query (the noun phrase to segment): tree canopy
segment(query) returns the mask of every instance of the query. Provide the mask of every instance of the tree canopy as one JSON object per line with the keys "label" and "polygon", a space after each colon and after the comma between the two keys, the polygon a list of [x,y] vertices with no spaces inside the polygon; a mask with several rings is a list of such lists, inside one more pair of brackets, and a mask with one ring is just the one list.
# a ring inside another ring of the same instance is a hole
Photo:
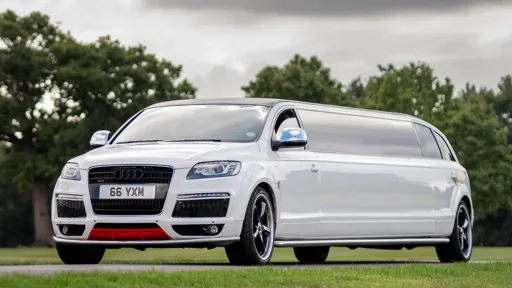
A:
{"label": "tree canopy", "polygon": [[272,98],[291,99],[319,103],[338,105],[348,105],[351,101],[347,98],[347,94],[343,92],[343,85],[331,76],[330,69],[326,67],[317,57],[313,56],[308,59],[297,54],[283,67],[271,66],[264,67],[256,76],[256,80],[249,82],[248,86],[243,86],[242,90],[246,93],[246,97]]}
{"label": "tree canopy", "polygon": [[70,33],[65,33],[45,15],[35,12],[23,17],[9,10],[0,15],[0,38],[3,45],[0,52],[0,139],[7,147],[3,167],[0,171],[0,177],[12,179],[19,189],[32,191],[34,211],[35,239],[37,243],[49,243],[52,233],[49,227],[49,213],[47,205],[47,190],[55,180],[66,160],[88,150],[88,140],[92,132],[98,129],[116,129],[134,113],[150,104],[161,101],[195,97],[196,88],[186,80],[179,80],[183,68],[147,52],[144,46],[125,46],[107,36],[100,37],[95,43],[82,43],[73,38]]}

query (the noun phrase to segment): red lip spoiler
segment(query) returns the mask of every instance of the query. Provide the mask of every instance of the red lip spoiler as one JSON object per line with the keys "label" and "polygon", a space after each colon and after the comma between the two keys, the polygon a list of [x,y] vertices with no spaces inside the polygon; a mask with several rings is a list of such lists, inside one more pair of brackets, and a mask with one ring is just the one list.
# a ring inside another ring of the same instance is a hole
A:
{"label": "red lip spoiler", "polygon": [[93,228],[88,236],[88,240],[116,241],[139,241],[162,240],[170,240],[171,238],[163,229],[159,228]]}

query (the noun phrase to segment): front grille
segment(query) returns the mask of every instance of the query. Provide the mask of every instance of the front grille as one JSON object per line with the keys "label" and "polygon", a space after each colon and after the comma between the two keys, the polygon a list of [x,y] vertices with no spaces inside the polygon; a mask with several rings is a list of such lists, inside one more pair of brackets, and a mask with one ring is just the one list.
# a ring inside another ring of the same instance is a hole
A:
{"label": "front grille", "polygon": [[175,205],[172,215],[172,217],[177,218],[196,218],[219,217],[224,217],[226,216],[229,204],[229,197],[224,199],[185,200],[178,200]]}
{"label": "front grille", "polygon": [[[108,167],[101,167],[91,168],[89,171],[89,184],[170,184],[173,173],[173,169],[169,167],[149,166],[110,166]],[[143,174],[142,178],[138,179],[116,179],[116,171],[121,170],[129,170],[131,169],[138,169],[142,170]]]}
{"label": "front grille", "polygon": [[57,199],[57,213],[58,217],[63,218],[84,218],[86,217],[86,213],[83,201],[79,200],[75,200]]}
{"label": "front grille", "polygon": [[[144,165],[139,166],[133,165],[131,166],[128,165],[124,166],[93,167],[89,171],[89,187],[93,212],[98,215],[156,215],[161,213],[173,174],[173,168],[169,167],[152,166]],[[99,199],[99,189],[101,185],[114,185],[116,184],[151,184],[155,185],[155,199]],[[129,170],[132,174],[128,177],[122,177],[123,172],[125,176]]]}
{"label": "front grille", "polygon": [[94,213],[98,215],[155,215],[160,214],[162,210],[164,205],[165,199],[127,199],[113,200],[95,199],[91,199],[92,204]]}

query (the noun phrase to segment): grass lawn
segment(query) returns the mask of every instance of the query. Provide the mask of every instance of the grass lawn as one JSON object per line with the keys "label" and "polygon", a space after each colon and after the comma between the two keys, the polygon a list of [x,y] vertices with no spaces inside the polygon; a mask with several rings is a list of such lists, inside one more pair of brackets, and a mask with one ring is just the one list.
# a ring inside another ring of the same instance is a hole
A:
{"label": "grass lawn", "polygon": [[333,268],[285,269],[263,267],[229,270],[217,270],[169,273],[151,272],[135,272],[123,273],[119,272],[76,274],[66,273],[48,276],[32,276],[20,275],[0,276],[0,288],[30,288],[34,287],[43,288],[56,288],[60,287],[73,288],[97,288],[101,287],[128,288],[142,287],[147,288],[182,287],[334,287],[471,287],[510,287],[512,280],[512,263],[492,263],[490,264],[417,265],[385,267]]}
{"label": "grass lawn", "polygon": [[[153,263],[157,264],[164,263],[228,263],[223,248],[218,248],[213,250],[199,249],[149,249],[143,252],[133,249],[127,249],[107,250],[107,251],[102,263]],[[426,260],[437,260],[434,248],[428,247],[423,247],[410,250],[393,251],[389,250],[363,249],[350,250],[346,248],[332,248],[327,261],[403,261]],[[0,249],[0,265],[43,264],[61,264],[54,248],[13,248],[11,249]],[[491,248],[475,247],[473,253],[472,260],[512,260],[512,248]],[[293,252],[291,248],[276,248],[271,262],[296,262]]]}

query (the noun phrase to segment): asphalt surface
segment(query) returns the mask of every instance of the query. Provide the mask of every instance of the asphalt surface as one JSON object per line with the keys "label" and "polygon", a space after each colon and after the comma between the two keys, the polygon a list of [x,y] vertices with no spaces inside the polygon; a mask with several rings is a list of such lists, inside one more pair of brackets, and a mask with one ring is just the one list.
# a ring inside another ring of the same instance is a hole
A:
{"label": "asphalt surface", "polygon": [[[136,264],[130,265],[101,264],[97,265],[30,265],[8,266],[0,266],[0,275],[11,274],[44,275],[59,273],[76,272],[82,273],[89,272],[119,272],[142,271],[177,272],[180,271],[192,271],[218,269],[251,269],[256,267],[235,266],[227,264],[173,264],[151,265],[144,265]],[[329,262],[325,264],[317,265],[300,265],[296,263],[277,263],[270,265],[273,267],[286,269],[309,268],[334,268],[381,266],[392,266],[421,264],[440,265],[451,265],[449,264],[441,264],[440,262],[432,260],[433,261],[418,261],[398,262],[400,261],[386,262],[381,261],[379,262],[362,261],[354,262]],[[471,263],[488,263],[491,261],[471,261]]]}

